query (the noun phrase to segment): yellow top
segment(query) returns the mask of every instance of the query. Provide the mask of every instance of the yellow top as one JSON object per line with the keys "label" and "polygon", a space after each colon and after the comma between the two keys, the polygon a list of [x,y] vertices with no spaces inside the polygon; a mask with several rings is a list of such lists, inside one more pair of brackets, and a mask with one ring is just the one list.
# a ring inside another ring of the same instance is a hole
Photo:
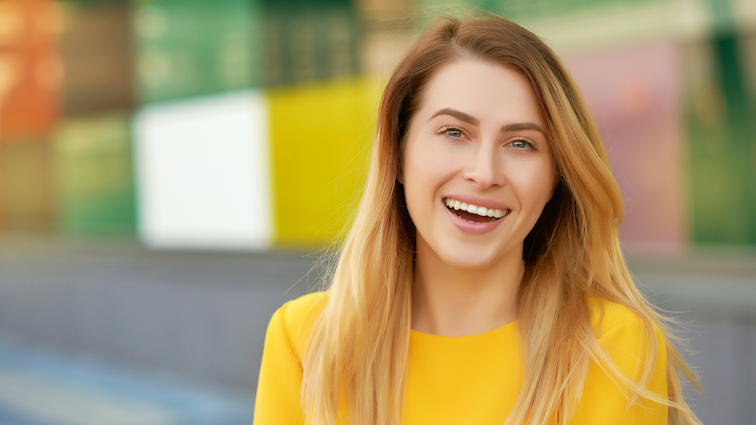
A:
{"label": "yellow top", "polygon": [[[517,347],[517,324],[513,322],[482,334],[460,337],[444,337],[411,330],[408,376],[403,425],[451,424],[502,425],[513,407],[522,385],[523,375],[521,352]],[[300,389],[302,377],[302,350],[309,330],[323,306],[324,292],[307,295],[286,303],[273,315],[267,331],[256,399],[254,425],[274,425],[305,424],[300,402]],[[612,380],[597,365],[592,363],[584,391],[573,421],[577,425],[650,425],[667,424],[667,406],[646,400],[627,409],[628,399]],[[596,326],[599,340],[626,376],[633,376],[639,364],[638,357],[644,342],[643,331],[639,319],[627,309],[615,303],[604,301],[604,319]],[[650,390],[666,397],[666,356],[662,334],[657,327],[656,332],[659,349],[655,370],[649,386]]]}

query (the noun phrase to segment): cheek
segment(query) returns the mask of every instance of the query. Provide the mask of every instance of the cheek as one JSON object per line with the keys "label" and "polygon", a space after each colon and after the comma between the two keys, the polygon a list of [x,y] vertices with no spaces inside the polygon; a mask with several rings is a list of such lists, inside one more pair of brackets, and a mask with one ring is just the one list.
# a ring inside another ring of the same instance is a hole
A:
{"label": "cheek", "polygon": [[454,174],[456,165],[455,156],[442,149],[434,149],[430,146],[419,141],[414,146],[410,146],[406,153],[405,160],[405,166],[403,172],[405,183],[405,189],[408,194],[418,195],[426,197],[434,195],[434,191]]}
{"label": "cheek", "polygon": [[518,197],[522,208],[526,208],[541,209],[550,198],[553,190],[555,175],[550,165],[547,161],[523,164],[515,169],[510,178],[510,182],[516,188],[519,195]]}

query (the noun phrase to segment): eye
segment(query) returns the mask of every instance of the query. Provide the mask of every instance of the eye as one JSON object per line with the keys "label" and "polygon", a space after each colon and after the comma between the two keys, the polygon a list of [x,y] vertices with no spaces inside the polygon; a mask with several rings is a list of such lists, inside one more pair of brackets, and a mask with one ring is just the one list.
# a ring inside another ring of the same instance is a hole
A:
{"label": "eye", "polygon": [[442,134],[452,139],[460,139],[465,137],[465,132],[458,128],[454,127],[447,126],[441,128],[438,132],[438,134]]}
{"label": "eye", "polygon": [[460,138],[464,136],[464,133],[459,128],[453,127],[445,127],[442,129],[442,133],[452,138]]}
{"label": "eye", "polygon": [[534,144],[525,139],[519,139],[510,143],[510,145],[514,148],[518,150],[522,150],[535,149]]}
{"label": "eye", "polygon": [[463,135],[461,131],[455,128],[451,128],[445,131],[448,136],[457,137],[462,137],[462,135]]}

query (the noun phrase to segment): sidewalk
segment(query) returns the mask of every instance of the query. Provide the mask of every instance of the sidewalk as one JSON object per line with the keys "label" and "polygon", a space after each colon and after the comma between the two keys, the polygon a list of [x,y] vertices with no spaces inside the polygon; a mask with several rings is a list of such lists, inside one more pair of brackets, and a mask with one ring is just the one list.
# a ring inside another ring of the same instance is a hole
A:
{"label": "sidewalk", "polygon": [[63,356],[16,344],[5,338],[0,338],[0,425],[251,425],[254,399],[252,395],[233,394],[189,384],[176,378],[156,376],[119,369],[91,360]]}

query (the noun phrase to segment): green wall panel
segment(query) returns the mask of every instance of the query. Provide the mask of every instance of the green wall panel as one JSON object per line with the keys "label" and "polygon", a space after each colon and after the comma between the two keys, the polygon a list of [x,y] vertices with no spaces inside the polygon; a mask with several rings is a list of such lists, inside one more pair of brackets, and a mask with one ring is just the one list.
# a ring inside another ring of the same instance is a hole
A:
{"label": "green wall panel", "polygon": [[139,98],[141,102],[155,102],[238,90],[258,86],[260,82],[262,18],[261,4],[254,0],[134,0],[133,5],[133,25],[136,53]]}
{"label": "green wall panel", "polygon": [[756,116],[753,99],[749,99],[744,81],[737,33],[725,32],[714,37],[711,42],[711,48],[715,82],[721,101],[718,121],[690,112],[689,119],[693,229],[694,241],[701,243],[756,244],[756,160],[754,120]]}
{"label": "green wall panel", "polygon": [[62,232],[75,235],[131,235],[135,233],[136,225],[135,191],[130,130],[130,120],[128,114],[111,114],[101,116],[65,121],[57,133],[54,148],[55,178],[57,190],[58,226]]}
{"label": "green wall panel", "polygon": [[267,85],[279,85],[299,82],[324,80],[358,74],[360,61],[361,25],[357,16],[349,5],[325,3],[320,5],[304,4],[272,5],[266,9],[264,65],[264,80]]}
{"label": "green wall panel", "polygon": [[303,7],[352,7],[353,1],[351,0],[264,0],[263,4],[267,10],[279,8],[280,9],[291,8],[291,9]]}
{"label": "green wall panel", "polygon": [[589,10],[597,8],[617,6],[636,6],[651,3],[660,3],[668,0],[572,0],[568,1],[562,0],[454,0],[450,1],[442,0],[419,0],[418,5],[423,11],[431,15],[447,13],[457,14],[475,10],[492,10],[503,14],[512,20],[547,17]]}

